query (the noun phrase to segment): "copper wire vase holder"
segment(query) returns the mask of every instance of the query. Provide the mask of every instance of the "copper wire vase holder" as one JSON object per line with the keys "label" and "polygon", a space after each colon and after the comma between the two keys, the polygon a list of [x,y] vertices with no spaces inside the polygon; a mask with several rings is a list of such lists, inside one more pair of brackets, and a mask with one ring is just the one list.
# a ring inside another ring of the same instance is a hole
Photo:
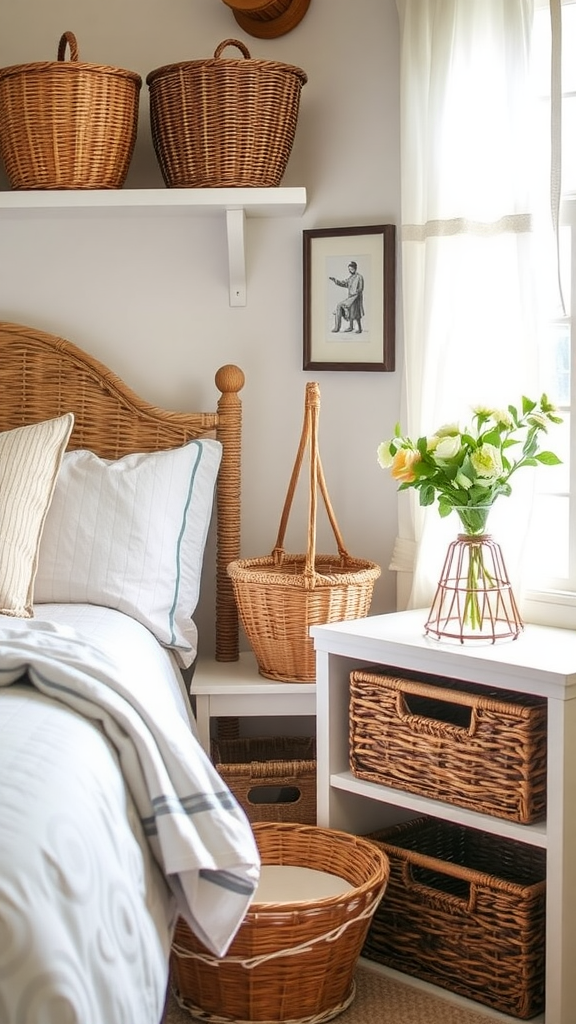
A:
{"label": "copper wire vase holder", "polygon": [[[516,639],[522,630],[523,625],[513,593],[500,546],[487,534],[473,536],[466,534],[460,534],[449,546],[441,575],[425,627],[425,633],[438,639],[454,640],[463,643],[470,641],[492,642]],[[480,557],[482,568],[473,589],[469,583],[469,568],[471,555],[474,549],[476,558]],[[474,601],[479,612],[479,625],[475,627],[469,622],[470,600]]]}

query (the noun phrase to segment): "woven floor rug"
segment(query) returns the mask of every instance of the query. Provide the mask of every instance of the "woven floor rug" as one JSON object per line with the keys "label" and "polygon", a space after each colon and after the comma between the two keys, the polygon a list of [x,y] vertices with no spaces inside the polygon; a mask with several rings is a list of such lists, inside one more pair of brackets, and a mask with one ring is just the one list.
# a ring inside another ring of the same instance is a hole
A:
{"label": "woven floor rug", "polygon": [[[429,994],[413,986],[405,984],[366,967],[358,967],[356,973],[356,996],[350,1007],[334,1019],[339,1024],[489,1024],[493,1017],[482,1012],[481,1008],[471,1011],[438,996]],[[195,1019],[171,997],[168,1006],[164,1024],[194,1024]]]}

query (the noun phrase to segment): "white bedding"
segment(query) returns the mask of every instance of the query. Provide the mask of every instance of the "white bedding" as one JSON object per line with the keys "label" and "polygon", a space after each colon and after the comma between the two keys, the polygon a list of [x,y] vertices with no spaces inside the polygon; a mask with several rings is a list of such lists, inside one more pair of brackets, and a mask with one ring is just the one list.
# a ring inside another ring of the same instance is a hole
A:
{"label": "white bedding", "polygon": [[251,900],[258,877],[258,856],[249,824],[190,731],[185,704],[171,659],[144,627],[116,611],[38,606],[33,621],[0,616],[0,1009],[1,1024],[159,1024],[167,981],[167,959],[174,921],[179,912],[217,955],[225,952]]}
{"label": "white bedding", "polygon": [[[35,620],[45,620],[74,629],[98,646],[102,647],[131,672],[145,675],[149,659],[153,659],[155,669],[161,674],[185,720],[196,732],[196,724],[190,712],[190,706],[183,682],[177,656],[173,651],[150,640],[147,629],[128,615],[115,609],[99,605],[78,603],[74,604],[62,604],[45,603],[33,605]],[[188,635],[193,644],[195,656],[197,642],[197,628],[191,619]],[[0,614],[0,624],[4,620]]]}

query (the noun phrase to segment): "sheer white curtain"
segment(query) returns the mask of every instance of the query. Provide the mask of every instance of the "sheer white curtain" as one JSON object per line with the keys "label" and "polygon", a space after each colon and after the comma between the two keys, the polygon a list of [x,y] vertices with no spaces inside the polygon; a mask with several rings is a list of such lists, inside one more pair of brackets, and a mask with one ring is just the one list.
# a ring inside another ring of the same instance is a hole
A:
{"label": "sheer white curtain", "polygon": [[[531,101],[529,55],[533,0],[397,0],[401,27],[402,282],[405,341],[405,373],[402,430],[414,439],[452,421],[470,422],[470,406],[481,404],[503,407],[520,400],[522,393],[535,396],[536,346],[531,210]],[[448,544],[459,530],[455,515],[441,521],[436,506],[420,509],[415,491],[399,495],[400,529],[391,567],[411,573],[412,591],[405,603],[413,608],[430,605]],[[527,524],[528,503],[519,492],[530,483],[518,478],[512,498],[499,498],[489,527],[501,544],[515,589],[518,585],[521,545]]]}

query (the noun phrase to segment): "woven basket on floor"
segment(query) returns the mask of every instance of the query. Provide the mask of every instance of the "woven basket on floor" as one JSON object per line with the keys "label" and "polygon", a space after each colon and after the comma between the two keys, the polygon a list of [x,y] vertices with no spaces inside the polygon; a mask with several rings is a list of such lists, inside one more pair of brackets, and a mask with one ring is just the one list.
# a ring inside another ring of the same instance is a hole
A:
{"label": "woven basket on floor", "polygon": [[[377,564],[350,556],[345,548],[327,491],[318,448],[318,423],[320,403],[319,384],[310,381],[306,387],[304,427],[281,518],[277,539],[271,555],[260,558],[232,561],[228,567],[243,628],[255,654],[260,675],[274,680],[293,682],[313,682],[316,677],[315,651],[308,629],[312,625],[365,617],[369,612],[374,584],[382,571]],[[305,554],[287,554],[284,549],[284,538],[293,499],[305,451],[310,446],[310,488],[307,550]],[[316,554],[316,519],[318,486],[321,492],[339,554],[329,555]]]}
{"label": "woven basket on floor", "polygon": [[[65,32],[59,41],[57,61],[16,65],[0,69],[0,152],[12,189],[109,189],[121,187],[127,174],[136,139],[139,95],[142,81],[137,73],[113,67],[79,62],[76,38],[72,32]],[[70,61],[64,60],[67,47],[70,47]]]}
{"label": "woven basket on floor", "polygon": [[[303,69],[274,61],[251,59],[247,47],[240,41],[228,39],[219,44],[213,58],[163,66],[150,72],[146,79],[150,92],[150,113],[153,144],[164,180],[168,187],[275,187],[280,184],[291,152],[298,118],[301,89],[308,79]],[[237,46],[245,59],[220,58],[226,46]]]}
{"label": "woven basket on floor", "polygon": [[255,1022],[324,1021],[334,1017],[349,1005],[354,995],[354,971],[370,922],[385,889],[389,873],[389,860],[376,843],[342,832],[297,824],[257,823],[253,827],[263,864],[305,867],[335,875],[347,881],[352,887],[341,895],[297,902],[255,903],[250,907],[224,959],[213,957],[181,920],[177,923],[171,958],[172,977],[178,1001],[203,1020]]}

